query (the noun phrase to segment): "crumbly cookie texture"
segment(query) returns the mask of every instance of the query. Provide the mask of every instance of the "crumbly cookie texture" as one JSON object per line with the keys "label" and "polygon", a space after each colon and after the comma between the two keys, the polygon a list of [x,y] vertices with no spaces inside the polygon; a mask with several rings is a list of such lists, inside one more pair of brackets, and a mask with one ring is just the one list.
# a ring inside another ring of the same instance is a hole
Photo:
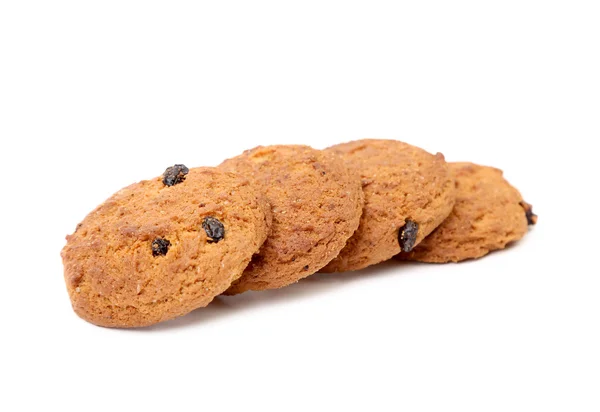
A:
{"label": "crumbly cookie texture", "polygon": [[174,318],[206,305],[215,297],[227,289],[242,273],[254,253],[258,251],[267,236],[271,217],[270,207],[248,179],[213,168],[189,169],[182,165],[176,165],[167,169],[163,176],[131,185],[119,191],[88,215],[67,238],[67,243],[62,252],[65,280],[73,308],[80,317],[97,325],[109,327],[141,327]]}
{"label": "crumbly cookie texture", "polygon": [[235,294],[250,290],[258,290],[279,288],[295,282],[318,271],[337,255],[358,227],[363,205],[363,195],[359,176],[347,168],[345,164],[336,153],[316,150],[307,146],[294,145],[259,147],[245,152],[239,156],[225,161],[219,167],[251,178],[262,190],[272,207],[273,217],[272,231],[258,254],[254,257],[242,276],[227,290],[226,294]]}
{"label": "crumbly cookie texture", "polygon": [[448,216],[454,206],[454,183],[444,157],[441,153],[434,155],[421,149],[399,141],[387,140],[366,139],[329,147],[326,151],[340,155],[351,169],[356,171],[361,175],[365,201],[359,227],[340,254],[321,270],[325,272],[340,272],[360,269],[389,259],[403,250],[410,250],[417,245]]}
{"label": "crumbly cookie texture", "polygon": [[435,231],[419,244],[412,252],[399,254],[399,259],[436,263],[457,262],[481,257],[494,250],[503,249],[506,245],[523,237],[527,232],[528,226],[537,223],[537,217],[533,212],[531,205],[523,201],[521,194],[504,179],[501,170],[469,163],[449,163],[455,179],[457,200],[452,213]]}

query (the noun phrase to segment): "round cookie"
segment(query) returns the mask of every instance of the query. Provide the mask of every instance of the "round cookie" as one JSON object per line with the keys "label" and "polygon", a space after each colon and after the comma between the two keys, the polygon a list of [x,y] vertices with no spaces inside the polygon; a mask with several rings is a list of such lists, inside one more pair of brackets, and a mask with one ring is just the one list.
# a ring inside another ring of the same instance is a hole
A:
{"label": "round cookie", "polygon": [[433,155],[421,149],[399,141],[366,139],[333,146],[325,150],[340,155],[352,169],[361,174],[365,203],[359,227],[340,254],[324,268],[322,272],[340,272],[360,269],[389,259],[403,250],[410,250],[439,225],[450,213],[454,204],[454,185],[447,165],[442,154]]}
{"label": "round cookie", "polygon": [[348,169],[340,158],[333,153],[320,151],[302,145],[279,145],[281,146],[257,147],[223,163],[218,167],[250,177],[260,186],[272,208],[273,216],[272,231],[260,251],[252,260],[240,279],[233,283],[226,293],[235,294],[250,290],[259,290],[279,288],[288,285],[314,273],[324,266],[339,253],[358,226],[363,204],[363,196],[359,177]]}
{"label": "round cookie", "polygon": [[491,251],[504,248],[508,244],[521,238],[526,234],[528,226],[537,223],[537,216],[533,214],[531,205],[523,201],[521,194],[504,179],[501,170],[469,163],[449,163],[450,168],[454,175],[456,188],[456,204],[450,216],[430,235],[419,244],[412,252],[399,254],[398,259],[436,263],[455,262],[482,257]]}
{"label": "round cookie", "polygon": [[247,179],[213,168],[188,169],[182,165],[176,165],[167,169],[162,177],[133,184],[119,191],[88,215],[77,227],[75,233],[67,237],[67,243],[61,253],[64,265],[64,276],[73,308],[80,317],[97,325],[109,327],[140,327],[171,319],[207,305],[213,298],[227,289],[234,280],[238,278],[266,238],[271,216],[269,206]]}

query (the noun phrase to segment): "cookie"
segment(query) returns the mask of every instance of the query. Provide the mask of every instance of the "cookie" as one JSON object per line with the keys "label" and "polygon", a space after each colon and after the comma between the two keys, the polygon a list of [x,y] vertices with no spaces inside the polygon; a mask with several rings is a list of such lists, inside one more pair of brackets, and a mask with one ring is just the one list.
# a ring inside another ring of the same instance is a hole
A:
{"label": "cookie", "polygon": [[279,288],[288,285],[314,273],[324,266],[339,253],[358,226],[363,204],[363,196],[359,177],[348,169],[340,158],[333,153],[316,150],[307,146],[294,145],[259,147],[245,152],[239,156],[225,161],[219,167],[225,170],[236,172],[253,179],[262,189],[265,196],[272,207],[273,220],[271,233],[258,254],[252,260],[240,279],[233,283],[226,294],[235,294],[250,290],[259,290]]}
{"label": "cookie", "polygon": [[97,325],[109,327],[140,327],[171,319],[207,305],[213,298],[227,289],[234,280],[238,278],[266,238],[271,215],[269,206],[247,179],[213,168],[189,169],[182,165],[176,165],[167,169],[163,176],[131,185],[119,191],[88,215],[78,226],[74,234],[67,236],[67,243],[62,252],[65,280],[73,308],[80,317]]}
{"label": "cookie", "polygon": [[367,139],[342,144],[330,147],[326,151],[340,155],[350,168],[361,174],[365,203],[359,227],[340,254],[324,268],[322,272],[340,272],[361,269],[391,258],[402,250],[411,250],[442,222],[450,213],[454,204],[454,184],[448,167],[442,154],[433,155],[421,149],[399,141]]}
{"label": "cookie", "polygon": [[436,263],[454,262],[481,257],[494,250],[503,249],[506,245],[523,237],[527,233],[528,225],[537,223],[537,216],[533,213],[531,205],[524,202],[521,194],[504,179],[501,169],[476,165],[471,163],[449,163],[455,179],[457,201],[452,213],[433,233],[420,243],[412,252],[399,254],[399,259]]}

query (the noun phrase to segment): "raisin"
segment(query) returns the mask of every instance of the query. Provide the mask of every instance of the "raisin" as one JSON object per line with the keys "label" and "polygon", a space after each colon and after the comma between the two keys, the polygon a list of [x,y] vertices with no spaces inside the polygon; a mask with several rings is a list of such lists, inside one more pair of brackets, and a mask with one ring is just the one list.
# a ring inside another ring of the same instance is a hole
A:
{"label": "raisin", "polygon": [[521,201],[520,204],[523,209],[524,209],[526,218],[528,223],[528,225],[533,225],[537,224],[538,216],[533,213],[533,209],[532,205],[524,201]]}
{"label": "raisin", "polygon": [[205,217],[202,223],[202,226],[206,233],[209,239],[208,242],[211,243],[216,243],[223,239],[225,234],[225,229],[223,224],[217,219],[213,217]]}
{"label": "raisin", "polygon": [[398,239],[402,252],[410,252],[414,248],[419,228],[419,224],[409,219],[405,224],[399,231],[398,235]]}
{"label": "raisin", "polygon": [[151,247],[152,251],[152,255],[156,257],[157,256],[166,255],[168,251],[171,244],[169,240],[162,238],[157,238],[153,240]]}
{"label": "raisin", "polygon": [[189,173],[189,169],[185,165],[181,164],[176,164],[176,165],[168,167],[163,174],[163,183],[167,186],[172,186],[179,183],[183,182],[185,180],[185,176]]}

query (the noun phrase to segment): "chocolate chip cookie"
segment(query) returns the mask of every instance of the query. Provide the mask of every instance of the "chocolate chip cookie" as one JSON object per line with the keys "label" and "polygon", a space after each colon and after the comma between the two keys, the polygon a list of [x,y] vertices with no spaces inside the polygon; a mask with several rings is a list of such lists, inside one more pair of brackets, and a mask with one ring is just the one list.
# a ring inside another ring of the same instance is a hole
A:
{"label": "chocolate chip cookie", "polygon": [[526,234],[528,226],[537,223],[537,217],[533,212],[531,205],[525,202],[518,190],[511,186],[503,177],[502,170],[470,163],[450,163],[450,168],[455,178],[456,192],[456,203],[451,214],[437,229],[410,252],[398,255],[398,259],[437,263],[454,262],[481,257],[494,250],[505,248],[507,244],[518,240]]}
{"label": "chocolate chip cookie", "polygon": [[336,153],[316,150],[307,146],[294,145],[259,147],[245,152],[239,156],[225,161],[218,167],[250,177],[261,188],[272,208],[273,220],[271,233],[258,254],[254,257],[242,276],[227,290],[227,294],[235,294],[250,290],[258,290],[278,288],[288,285],[314,273],[324,266],[337,255],[358,226],[363,204],[363,197],[359,176],[349,170]]}
{"label": "chocolate chip cookie", "polygon": [[183,165],[176,165],[167,169],[163,176],[131,185],[119,191],[88,215],[72,235],[67,236],[67,243],[62,252],[65,280],[74,311],[82,318],[97,325],[109,327],[134,327],[145,326],[177,317],[204,306],[228,288],[232,282],[240,276],[252,257],[266,239],[271,216],[269,205],[247,179],[215,168],[189,169]]}
{"label": "chocolate chip cookie", "polygon": [[366,139],[337,145],[324,150],[341,156],[349,167],[361,175],[365,201],[363,212],[358,229],[338,256],[322,269],[323,272],[340,272],[360,269],[391,258],[402,250],[410,251],[417,245],[448,216],[454,206],[454,183],[443,155],[439,153],[434,155],[414,146],[399,141]]}

